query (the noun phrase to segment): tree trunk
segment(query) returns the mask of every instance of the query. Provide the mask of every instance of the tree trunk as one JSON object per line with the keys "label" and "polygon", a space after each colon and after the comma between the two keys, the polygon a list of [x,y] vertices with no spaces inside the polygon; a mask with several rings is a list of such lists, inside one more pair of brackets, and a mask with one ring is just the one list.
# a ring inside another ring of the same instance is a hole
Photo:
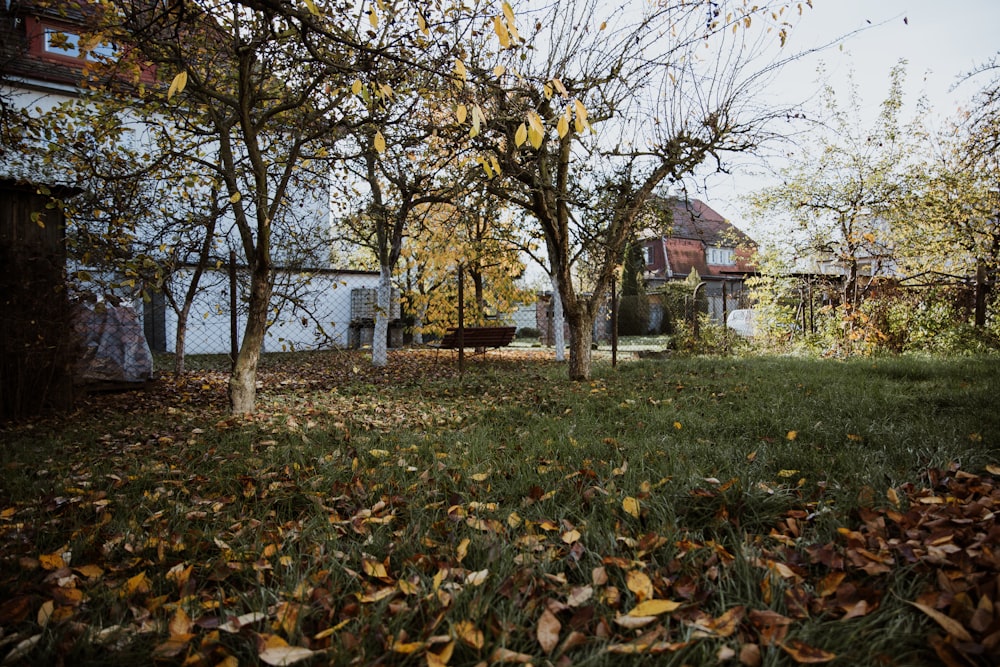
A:
{"label": "tree trunk", "polygon": [[568,318],[570,330],[570,343],[569,376],[571,380],[589,380],[591,373],[591,349],[593,337],[593,322],[580,314]]}
{"label": "tree trunk", "polygon": [[985,328],[986,320],[986,310],[988,293],[987,272],[984,264],[981,260],[977,265],[976,273],[975,296],[974,326],[978,328]]}
{"label": "tree trunk", "polygon": [[254,269],[251,274],[251,281],[247,323],[241,345],[229,383],[230,411],[236,415],[255,412],[256,388],[256,371],[267,326],[267,319],[271,293],[270,274],[269,269]]}
{"label": "tree trunk", "polygon": [[186,311],[178,315],[177,327],[175,339],[174,375],[179,376],[185,372],[185,345],[187,313]]}
{"label": "tree trunk", "polygon": [[566,344],[564,327],[565,321],[562,302],[559,289],[557,277],[552,274],[551,279],[553,294],[553,315],[552,319],[553,335],[553,343],[555,347],[555,360],[562,363],[566,360],[565,351]]}
{"label": "tree trunk", "polygon": [[391,314],[391,268],[387,266],[381,266],[380,277],[377,293],[377,304],[374,315],[374,329],[372,345],[372,362],[374,366],[385,367],[388,361],[387,357],[388,327]]}

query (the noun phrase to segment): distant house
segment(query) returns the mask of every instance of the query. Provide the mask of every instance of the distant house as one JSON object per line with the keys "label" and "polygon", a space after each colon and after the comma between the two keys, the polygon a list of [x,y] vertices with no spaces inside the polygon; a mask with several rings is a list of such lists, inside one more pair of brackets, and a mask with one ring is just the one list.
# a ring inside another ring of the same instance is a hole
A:
{"label": "distant house", "polygon": [[651,292],[671,281],[684,281],[695,271],[703,285],[698,297],[704,296],[709,314],[715,322],[722,323],[726,312],[742,306],[745,279],[756,271],[750,260],[757,246],[751,238],[701,201],[671,198],[655,200],[663,227],[655,233],[648,229],[643,241],[646,263],[644,275],[647,291]]}

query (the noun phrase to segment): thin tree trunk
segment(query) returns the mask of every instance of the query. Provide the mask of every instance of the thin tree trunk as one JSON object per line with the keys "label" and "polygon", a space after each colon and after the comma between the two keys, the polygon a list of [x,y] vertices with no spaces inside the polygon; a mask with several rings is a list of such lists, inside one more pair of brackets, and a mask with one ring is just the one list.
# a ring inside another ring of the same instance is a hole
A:
{"label": "thin tree trunk", "polygon": [[251,281],[247,323],[241,345],[229,383],[230,411],[235,414],[251,413],[255,410],[256,390],[256,371],[267,326],[267,318],[271,294],[270,273],[268,269],[254,269],[251,274]]}
{"label": "thin tree trunk", "polygon": [[552,319],[553,333],[553,338],[555,349],[555,361],[562,362],[566,360],[565,349],[566,346],[564,329],[565,321],[557,277],[552,274],[551,279],[553,294],[553,315]]}
{"label": "thin tree trunk", "polygon": [[372,362],[374,366],[384,367],[388,364],[387,351],[388,327],[391,314],[391,268],[387,266],[381,266],[380,277],[377,293],[377,304],[374,315],[374,329],[372,345]]}

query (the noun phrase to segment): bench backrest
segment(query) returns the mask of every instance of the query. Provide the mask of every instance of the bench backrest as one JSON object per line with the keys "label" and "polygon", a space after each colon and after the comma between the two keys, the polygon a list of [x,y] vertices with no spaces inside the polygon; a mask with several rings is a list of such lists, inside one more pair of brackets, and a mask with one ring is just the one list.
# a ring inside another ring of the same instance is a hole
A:
{"label": "bench backrest", "polygon": [[[466,327],[463,332],[463,347],[469,348],[482,347],[503,347],[509,345],[514,339],[516,332],[516,327]],[[458,348],[458,330],[451,327],[441,339],[440,348]]]}

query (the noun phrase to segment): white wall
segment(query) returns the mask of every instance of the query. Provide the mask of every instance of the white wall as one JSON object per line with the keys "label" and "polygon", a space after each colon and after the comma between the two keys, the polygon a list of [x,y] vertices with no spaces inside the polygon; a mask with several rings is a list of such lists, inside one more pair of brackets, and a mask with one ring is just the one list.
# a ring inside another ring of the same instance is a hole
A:
{"label": "white wall", "polygon": [[[264,339],[263,352],[349,347],[350,302],[351,289],[377,286],[378,273],[353,273],[291,274],[279,271],[275,296],[272,300],[273,323]],[[188,319],[185,354],[224,354],[230,352],[230,315],[229,278],[226,270],[210,270],[201,277],[201,289],[194,302]],[[165,318],[167,352],[175,352],[177,315],[167,306]],[[245,323],[245,287],[241,285],[238,295],[238,340],[242,340]],[[190,282],[191,272],[179,272],[171,290],[180,301]],[[293,299],[283,298],[287,294]]]}

